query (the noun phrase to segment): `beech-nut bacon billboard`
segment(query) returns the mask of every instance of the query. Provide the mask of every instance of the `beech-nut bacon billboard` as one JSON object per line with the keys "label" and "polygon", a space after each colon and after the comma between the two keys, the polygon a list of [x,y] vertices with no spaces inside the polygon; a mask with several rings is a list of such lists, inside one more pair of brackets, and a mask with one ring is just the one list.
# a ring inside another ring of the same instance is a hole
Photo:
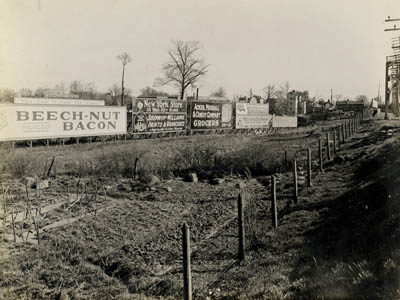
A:
{"label": "beech-nut bacon billboard", "polygon": [[272,115],[269,115],[269,104],[242,103],[236,103],[236,118],[235,125],[237,129],[256,128],[269,128],[271,119],[272,119]]}
{"label": "beech-nut bacon billboard", "polygon": [[0,107],[0,141],[39,139],[91,136],[125,134],[127,133],[126,124],[126,106],[120,106],[116,107],[110,106],[76,106],[36,105],[10,104],[2,104]]}
{"label": "beech-nut bacon billboard", "polygon": [[194,130],[220,129],[227,128],[232,128],[232,104],[230,103],[206,102],[200,101],[192,101],[190,107],[191,129]]}
{"label": "beech-nut bacon billboard", "polygon": [[132,103],[133,125],[133,133],[171,132],[182,131],[186,129],[186,112],[187,106],[185,101],[173,99],[140,98],[134,98]]}

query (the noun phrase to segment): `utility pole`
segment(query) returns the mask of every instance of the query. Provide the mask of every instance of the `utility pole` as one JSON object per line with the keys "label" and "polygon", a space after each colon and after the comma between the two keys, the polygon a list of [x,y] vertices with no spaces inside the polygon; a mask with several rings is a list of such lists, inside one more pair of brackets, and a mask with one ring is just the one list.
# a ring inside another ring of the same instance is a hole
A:
{"label": "utility pole", "polygon": [[386,59],[385,72],[385,114],[384,119],[387,120],[388,120],[388,116],[389,98],[390,94],[389,83],[389,58],[387,55]]}
{"label": "utility pole", "polygon": [[128,63],[132,61],[132,59],[130,56],[130,55],[125,52],[121,54],[116,57],[120,60],[121,60],[122,65],[123,69],[122,72],[121,89],[121,105],[124,105],[124,75],[125,67]]}
{"label": "utility pole", "polygon": [[[390,95],[391,91],[390,92],[389,86],[390,76],[389,71],[392,66],[397,66],[395,65],[399,64],[399,59],[394,56],[386,56],[385,73],[385,120],[389,119],[388,118],[388,112]],[[385,22],[396,22],[400,21],[400,18],[391,19],[389,15]],[[395,23],[393,27],[394,28],[388,28],[383,30],[386,31],[395,31],[400,30],[400,28],[397,28]],[[394,86],[393,83],[392,86]]]}

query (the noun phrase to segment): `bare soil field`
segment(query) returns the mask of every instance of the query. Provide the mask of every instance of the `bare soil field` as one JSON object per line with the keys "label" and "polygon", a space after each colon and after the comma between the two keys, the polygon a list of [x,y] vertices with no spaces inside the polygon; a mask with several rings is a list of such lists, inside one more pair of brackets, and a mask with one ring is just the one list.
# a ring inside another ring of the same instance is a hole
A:
{"label": "bare soil field", "polygon": [[[318,138],[325,138],[323,127],[332,126],[335,122],[317,124],[315,128],[267,136],[198,136],[153,140],[141,140],[107,144],[99,143],[11,150],[0,149],[1,185],[0,299],[183,299],[181,225],[186,222],[190,226],[193,299],[395,299],[400,297],[399,205],[400,121],[364,120],[357,132],[346,140],[329,162],[324,147],[324,172],[318,170]],[[237,197],[240,192],[244,199],[246,258],[238,261]],[[273,229],[271,218],[271,196],[270,177],[276,174],[279,228]],[[296,156],[300,181],[298,203],[293,203],[293,183],[292,160]],[[307,167],[305,148],[312,148],[312,186],[307,188],[304,179]],[[49,188],[31,188],[30,182],[46,175],[54,156],[54,163],[48,178]],[[191,173],[197,173],[199,182],[188,182]],[[133,166],[138,157],[137,173]]]}

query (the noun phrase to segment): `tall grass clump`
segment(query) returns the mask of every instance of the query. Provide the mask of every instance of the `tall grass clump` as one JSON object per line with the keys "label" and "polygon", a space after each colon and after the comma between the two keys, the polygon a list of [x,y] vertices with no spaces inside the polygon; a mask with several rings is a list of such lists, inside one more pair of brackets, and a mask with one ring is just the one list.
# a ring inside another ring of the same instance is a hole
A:
{"label": "tall grass clump", "polygon": [[215,159],[217,152],[217,150],[215,146],[208,144],[200,144],[196,145],[189,145],[177,151],[172,161],[174,171],[173,171],[175,175],[183,176],[190,172],[196,172],[200,178],[205,178],[209,177],[211,173],[215,170]]}
{"label": "tall grass clump", "polygon": [[34,176],[39,175],[43,172],[44,166],[44,162],[38,160],[33,154],[19,151],[8,153],[2,151],[0,161],[0,168],[2,173],[6,173],[10,174],[13,178],[20,178],[26,176]]}
{"label": "tall grass clump", "polygon": [[240,174],[244,174],[246,170],[250,170],[252,175],[269,175],[283,170],[284,163],[281,151],[270,149],[267,147],[269,146],[262,143],[252,143],[239,150],[222,155],[218,161],[218,168],[225,173],[230,172]]}

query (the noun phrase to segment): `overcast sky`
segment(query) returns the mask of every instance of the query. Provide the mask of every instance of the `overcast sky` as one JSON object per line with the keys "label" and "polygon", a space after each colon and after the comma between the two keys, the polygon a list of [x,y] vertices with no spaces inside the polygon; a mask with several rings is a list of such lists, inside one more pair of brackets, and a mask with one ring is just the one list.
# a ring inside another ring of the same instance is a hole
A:
{"label": "overcast sky", "polygon": [[0,0],[0,88],[8,87],[17,90],[24,87],[34,89],[39,86],[53,87],[56,83],[77,80],[94,83],[99,91],[105,91],[114,83],[120,83],[121,65],[115,56],[124,51],[128,52],[133,58],[126,71],[126,86],[136,94],[145,86],[152,86],[156,77],[160,76],[162,63],[167,60],[167,52],[171,45],[171,40],[197,40],[202,44],[201,54],[211,66],[206,78],[200,82],[200,95],[206,95],[220,86],[224,87],[230,97],[234,94],[247,94],[251,87],[255,94],[261,94],[264,86],[270,83],[278,85],[285,81],[289,81],[293,90],[309,90],[311,96],[328,98],[332,87],[333,93],[353,97],[359,94],[376,97],[380,82],[383,96],[385,56],[391,54],[391,38],[400,35],[400,31],[384,32],[384,28],[394,25],[384,22],[388,15],[394,18],[400,18],[400,0],[394,0],[204,0]]}

